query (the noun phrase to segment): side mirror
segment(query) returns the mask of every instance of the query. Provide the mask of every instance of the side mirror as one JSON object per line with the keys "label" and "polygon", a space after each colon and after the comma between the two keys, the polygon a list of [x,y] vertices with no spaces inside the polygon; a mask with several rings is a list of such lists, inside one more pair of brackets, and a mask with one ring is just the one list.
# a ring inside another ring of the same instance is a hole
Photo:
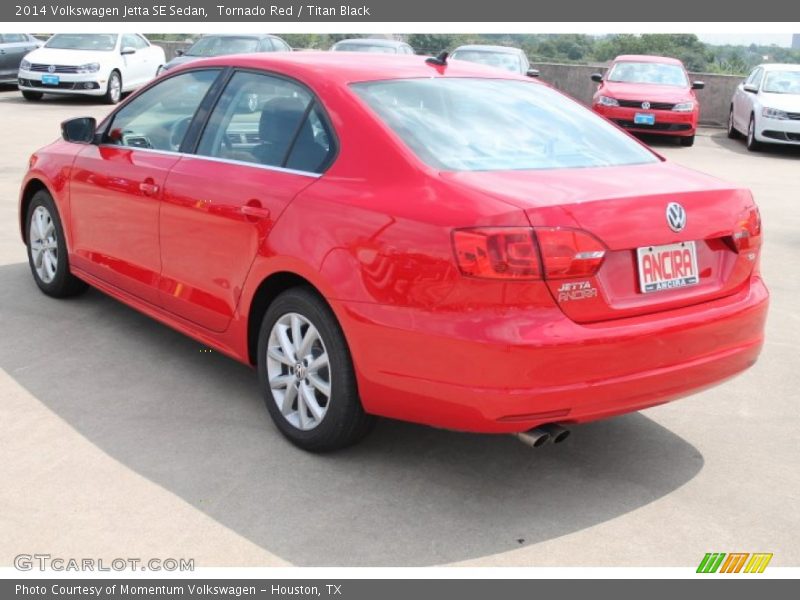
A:
{"label": "side mirror", "polygon": [[63,139],[67,142],[85,144],[91,144],[94,140],[96,125],[96,119],[92,117],[78,117],[61,122],[61,134]]}
{"label": "side mirror", "polygon": [[185,50],[181,49],[179,49],[175,51],[176,56],[182,56],[185,54]]}
{"label": "side mirror", "polygon": [[129,55],[134,54],[136,53],[136,49],[132,47],[123,47],[120,52],[121,55]]}
{"label": "side mirror", "polygon": [[593,73],[591,76],[592,81],[599,83],[601,83],[603,79],[603,77],[601,73]]}
{"label": "side mirror", "polygon": [[758,88],[756,85],[749,83],[744,83],[742,89],[746,92],[755,94],[758,93]]}
{"label": "side mirror", "polygon": [[702,81],[693,81],[692,84],[691,88],[694,90],[700,90],[704,89],[705,85],[706,84]]}
{"label": "side mirror", "polygon": [[526,71],[526,76],[530,77],[535,78],[540,76],[540,70],[531,68]]}

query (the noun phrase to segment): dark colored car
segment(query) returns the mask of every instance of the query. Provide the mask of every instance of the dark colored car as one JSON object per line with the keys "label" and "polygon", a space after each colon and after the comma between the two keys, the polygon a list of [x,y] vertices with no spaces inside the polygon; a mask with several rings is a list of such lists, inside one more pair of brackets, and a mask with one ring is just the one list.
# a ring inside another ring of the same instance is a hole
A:
{"label": "dark colored car", "polygon": [[291,51],[293,49],[284,40],[277,36],[266,34],[215,34],[201,37],[186,51],[178,50],[178,55],[165,65],[165,71],[178,65],[198,59],[233,54]]}
{"label": "dark colored car", "polygon": [[23,58],[27,53],[40,47],[43,43],[31,35],[23,33],[6,33],[0,35],[0,83],[11,83],[16,84],[18,71],[21,62]]}
{"label": "dark colored car", "polygon": [[332,46],[330,50],[337,52],[358,52],[375,53],[392,54],[411,55],[415,54],[413,48],[407,43],[400,41],[388,39],[354,38],[339,41]]}

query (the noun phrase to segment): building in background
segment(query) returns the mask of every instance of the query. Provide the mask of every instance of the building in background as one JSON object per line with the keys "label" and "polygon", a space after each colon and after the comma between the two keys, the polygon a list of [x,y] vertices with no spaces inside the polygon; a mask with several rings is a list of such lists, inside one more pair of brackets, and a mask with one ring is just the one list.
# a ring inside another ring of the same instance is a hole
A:
{"label": "building in background", "polygon": [[800,33],[797,33],[792,35],[792,49],[800,49]]}

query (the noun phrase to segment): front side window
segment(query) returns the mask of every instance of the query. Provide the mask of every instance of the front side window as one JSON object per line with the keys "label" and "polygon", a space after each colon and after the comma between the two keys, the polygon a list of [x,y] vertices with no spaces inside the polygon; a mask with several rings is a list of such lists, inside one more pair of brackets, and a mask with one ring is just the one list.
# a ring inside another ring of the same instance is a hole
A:
{"label": "front side window", "polygon": [[530,82],[496,79],[464,78],[428,78],[369,82],[353,84],[353,89],[420,159],[435,168],[457,171],[544,169],[613,166],[658,162],[657,158],[644,147],[590,110],[543,85]]}
{"label": "front side window", "polygon": [[764,79],[763,92],[783,94],[800,95],[800,70],[795,71],[768,71]]}
{"label": "front side window", "polygon": [[140,36],[133,34],[124,34],[121,44],[122,48],[133,48],[139,50],[147,48],[148,46],[147,42]]}
{"label": "front side window", "polygon": [[3,43],[23,43],[28,41],[26,34],[0,34],[0,40]]}
{"label": "front side window", "polygon": [[759,66],[753,70],[748,78],[745,83],[758,87],[761,78],[762,70]]}
{"label": "front side window", "polygon": [[607,81],[625,83],[637,83],[687,87],[689,84],[687,76],[683,68],[679,65],[650,62],[642,62],[624,61],[615,63],[607,77]]}
{"label": "front side window", "polygon": [[200,104],[219,73],[219,69],[208,69],[184,73],[166,79],[147,90],[120,109],[114,116],[105,136],[104,143],[129,147],[167,151],[178,151],[188,130],[189,125]]}
{"label": "front side window", "polygon": [[318,108],[311,94],[298,84],[278,77],[250,72],[238,72],[231,79],[212,113],[197,150],[201,155],[272,167],[280,167],[311,172],[320,172],[333,150],[330,133],[319,116]]}
{"label": "front side window", "polygon": [[250,53],[257,52],[259,48],[259,39],[254,37],[240,36],[208,36],[200,39],[186,52],[186,56],[201,57],[212,57],[233,54]]}
{"label": "front side window", "polygon": [[497,52],[477,51],[463,50],[455,52],[452,58],[486,65],[516,73],[521,73],[521,64],[519,56],[514,54]]}
{"label": "front side window", "polygon": [[46,48],[57,49],[95,51],[113,51],[116,46],[118,34],[56,34],[51,37],[45,45]]}

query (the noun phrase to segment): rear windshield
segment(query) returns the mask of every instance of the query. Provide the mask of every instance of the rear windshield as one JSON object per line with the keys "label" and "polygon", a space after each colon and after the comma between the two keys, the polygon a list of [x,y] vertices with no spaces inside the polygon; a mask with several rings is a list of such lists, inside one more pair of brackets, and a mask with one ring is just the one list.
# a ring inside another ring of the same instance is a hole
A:
{"label": "rear windshield", "polygon": [[677,65],[649,62],[631,62],[626,61],[615,63],[606,79],[611,82],[652,84],[687,87],[688,81],[685,71],[681,66]]}
{"label": "rear windshield", "polygon": [[774,93],[796,95],[800,95],[800,70],[796,71],[768,71],[763,86],[763,91],[769,93]]}
{"label": "rear windshield", "polygon": [[117,34],[56,34],[49,39],[45,46],[45,48],[96,51],[111,51],[115,49],[117,38]]}
{"label": "rear windshield", "polygon": [[247,37],[210,36],[199,39],[186,53],[187,56],[200,57],[210,57],[231,54],[235,54],[252,53],[258,50],[259,38]]}
{"label": "rear windshield", "polygon": [[658,162],[655,155],[624,133],[580,104],[541,84],[510,80],[469,78],[428,78],[357,83],[352,88],[390,128],[426,163],[442,170],[465,171],[543,169],[613,166]]}
{"label": "rear windshield", "polygon": [[482,51],[463,50],[454,52],[451,58],[461,60],[482,64],[498,68],[517,73],[521,73],[521,61],[519,56],[515,54],[498,52]]}

